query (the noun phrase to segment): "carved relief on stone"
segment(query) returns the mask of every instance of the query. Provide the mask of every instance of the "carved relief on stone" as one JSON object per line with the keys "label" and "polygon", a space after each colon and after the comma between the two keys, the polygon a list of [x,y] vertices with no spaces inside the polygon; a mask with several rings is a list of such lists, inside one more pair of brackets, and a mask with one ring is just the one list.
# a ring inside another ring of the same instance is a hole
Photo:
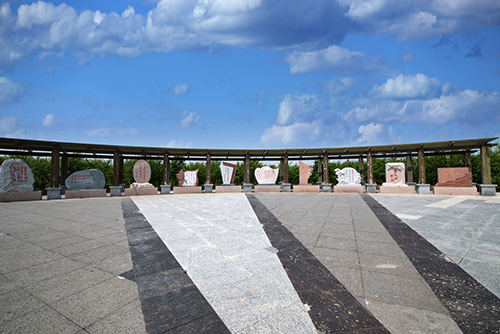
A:
{"label": "carved relief on stone", "polygon": [[360,185],[361,181],[361,179],[360,175],[355,169],[350,167],[347,167],[341,170],[339,168],[335,169],[335,172],[337,176],[338,184],[336,184],[340,186],[345,185]]}
{"label": "carved relief on stone", "polygon": [[305,185],[309,184],[308,181],[308,180],[312,173],[313,169],[309,164],[304,163],[301,161],[299,161],[299,185]]}

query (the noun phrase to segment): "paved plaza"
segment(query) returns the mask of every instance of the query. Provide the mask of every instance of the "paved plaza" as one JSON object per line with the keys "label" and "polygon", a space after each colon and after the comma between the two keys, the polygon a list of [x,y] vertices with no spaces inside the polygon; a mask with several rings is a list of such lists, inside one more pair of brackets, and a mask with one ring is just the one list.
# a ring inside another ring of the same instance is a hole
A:
{"label": "paved plaza", "polygon": [[407,333],[500,333],[500,197],[318,193],[314,194],[275,193],[237,194],[228,193],[119,197],[0,203],[0,333]]}

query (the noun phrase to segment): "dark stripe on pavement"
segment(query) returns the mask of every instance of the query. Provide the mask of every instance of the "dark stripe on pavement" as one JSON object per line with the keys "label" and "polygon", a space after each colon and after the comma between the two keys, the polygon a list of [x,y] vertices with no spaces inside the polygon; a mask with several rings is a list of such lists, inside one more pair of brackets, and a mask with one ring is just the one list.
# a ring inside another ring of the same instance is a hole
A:
{"label": "dark stripe on pavement", "polygon": [[254,195],[247,194],[248,199],[272,245],[277,251],[278,256],[302,302],[310,307],[309,316],[320,333],[390,333],[387,329],[366,309],[348,291],[308,249],[299,241],[292,234]]}
{"label": "dark stripe on pavement", "polygon": [[231,333],[183,269],[146,219],[139,211],[132,199],[128,198],[122,200],[123,213],[133,265],[134,274],[137,284],[147,332],[151,334],[156,333]]}
{"label": "dark stripe on pavement", "polygon": [[441,302],[448,310],[451,316],[464,333],[500,333],[500,299],[492,293],[456,264],[446,259],[445,255],[401,220],[368,194],[362,194],[361,196],[400,247]]}

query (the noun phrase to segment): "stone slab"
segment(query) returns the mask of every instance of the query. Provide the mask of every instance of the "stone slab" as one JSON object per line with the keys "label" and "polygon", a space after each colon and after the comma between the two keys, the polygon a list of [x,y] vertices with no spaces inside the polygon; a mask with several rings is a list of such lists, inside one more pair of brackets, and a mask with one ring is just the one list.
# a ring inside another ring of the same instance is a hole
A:
{"label": "stone slab", "polygon": [[479,191],[482,196],[496,196],[496,185],[494,184],[479,184],[478,187],[479,187]]}
{"label": "stone slab", "polygon": [[413,187],[406,187],[388,186],[380,186],[380,194],[415,194],[415,188]]}
{"label": "stone slab", "polygon": [[112,197],[117,196],[121,196],[123,186],[110,186],[110,196]]}
{"label": "stone slab", "polygon": [[430,188],[430,184],[417,184],[416,187],[416,193],[419,194],[431,194]]}
{"label": "stone slab", "polygon": [[3,202],[20,201],[41,200],[42,196],[40,191],[34,191],[30,192],[26,192],[4,193],[0,193],[0,201]]}
{"label": "stone slab", "polygon": [[291,184],[289,183],[282,183],[281,187],[283,192],[290,192],[291,190]]}
{"label": "stone slab", "polygon": [[255,192],[280,192],[280,186],[278,185],[257,185],[255,187]]}
{"label": "stone slab", "polygon": [[173,193],[176,194],[197,194],[202,193],[202,187],[200,186],[188,186],[184,187],[173,187]]}
{"label": "stone slab", "polygon": [[469,172],[469,168],[467,167],[450,167],[448,168],[438,168],[438,183],[456,179],[462,177],[467,173]]}
{"label": "stone slab", "polygon": [[374,184],[366,184],[366,192],[369,193],[375,193],[377,192],[376,187],[378,185]]}
{"label": "stone slab", "polygon": [[171,185],[169,184],[167,185],[161,185],[160,187],[161,191],[160,189],[160,194],[170,194],[171,189]]}
{"label": "stone slab", "polygon": [[141,188],[137,189],[127,188],[125,190],[125,196],[130,196],[149,195],[156,195],[158,194],[158,190],[155,186],[154,188]]}
{"label": "stone slab", "polygon": [[251,183],[243,183],[243,192],[252,192],[252,188],[253,184]]}
{"label": "stone slab", "polygon": [[46,188],[47,192],[47,200],[56,199],[60,199],[61,197],[61,188]]}
{"label": "stone slab", "polygon": [[104,189],[83,189],[81,190],[66,190],[65,194],[65,198],[67,199],[76,198],[81,198],[102,197],[106,197],[106,190]]}
{"label": "stone slab", "polygon": [[437,195],[459,195],[474,196],[478,194],[477,189],[476,187],[434,187],[434,194]]}
{"label": "stone slab", "polygon": [[214,188],[213,184],[204,184],[204,193],[213,193],[214,189]]}
{"label": "stone slab", "polygon": [[242,191],[242,187],[240,186],[216,186],[215,188],[215,192],[218,193],[239,193]]}
{"label": "stone slab", "polygon": [[332,185],[327,183],[323,183],[321,186],[321,191],[324,192],[331,192],[332,190]]}
{"label": "stone slab", "polygon": [[364,191],[363,186],[359,185],[347,185],[343,186],[334,186],[334,192],[337,193],[363,193]]}
{"label": "stone slab", "polygon": [[319,185],[294,185],[293,188],[293,192],[300,193],[298,192],[315,193],[319,193],[320,191],[320,189]]}

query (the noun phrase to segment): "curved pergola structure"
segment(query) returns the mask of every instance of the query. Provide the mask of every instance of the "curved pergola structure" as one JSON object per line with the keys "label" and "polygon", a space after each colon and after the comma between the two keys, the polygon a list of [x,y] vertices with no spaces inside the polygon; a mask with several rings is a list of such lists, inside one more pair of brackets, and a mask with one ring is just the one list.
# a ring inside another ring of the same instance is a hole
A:
{"label": "curved pergola structure", "polygon": [[7,155],[43,156],[52,158],[51,187],[55,188],[60,186],[59,171],[61,166],[61,177],[63,181],[67,176],[67,157],[78,157],[108,159],[112,159],[114,167],[113,178],[113,185],[117,186],[123,183],[123,159],[155,159],[164,161],[164,183],[168,185],[170,170],[170,161],[179,159],[188,160],[205,160],[207,164],[207,184],[211,183],[210,161],[244,161],[244,183],[250,183],[250,160],[280,160],[282,183],[288,183],[288,160],[319,160],[319,182],[329,179],[328,161],[339,159],[359,159],[360,173],[364,179],[363,160],[367,159],[367,183],[373,183],[372,159],[378,157],[390,158],[395,157],[407,157],[407,182],[413,182],[414,177],[411,157],[418,156],[418,184],[426,184],[425,165],[424,156],[439,155],[455,155],[459,154],[465,156],[466,167],[471,167],[471,154],[480,151],[481,161],[481,184],[491,184],[490,147],[495,146],[494,141],[499,137],[475,139],[390,145],[373,146],[290,149],[220,149],[146,147],[90,144],[5,138],[0,138],[0,154]]}

